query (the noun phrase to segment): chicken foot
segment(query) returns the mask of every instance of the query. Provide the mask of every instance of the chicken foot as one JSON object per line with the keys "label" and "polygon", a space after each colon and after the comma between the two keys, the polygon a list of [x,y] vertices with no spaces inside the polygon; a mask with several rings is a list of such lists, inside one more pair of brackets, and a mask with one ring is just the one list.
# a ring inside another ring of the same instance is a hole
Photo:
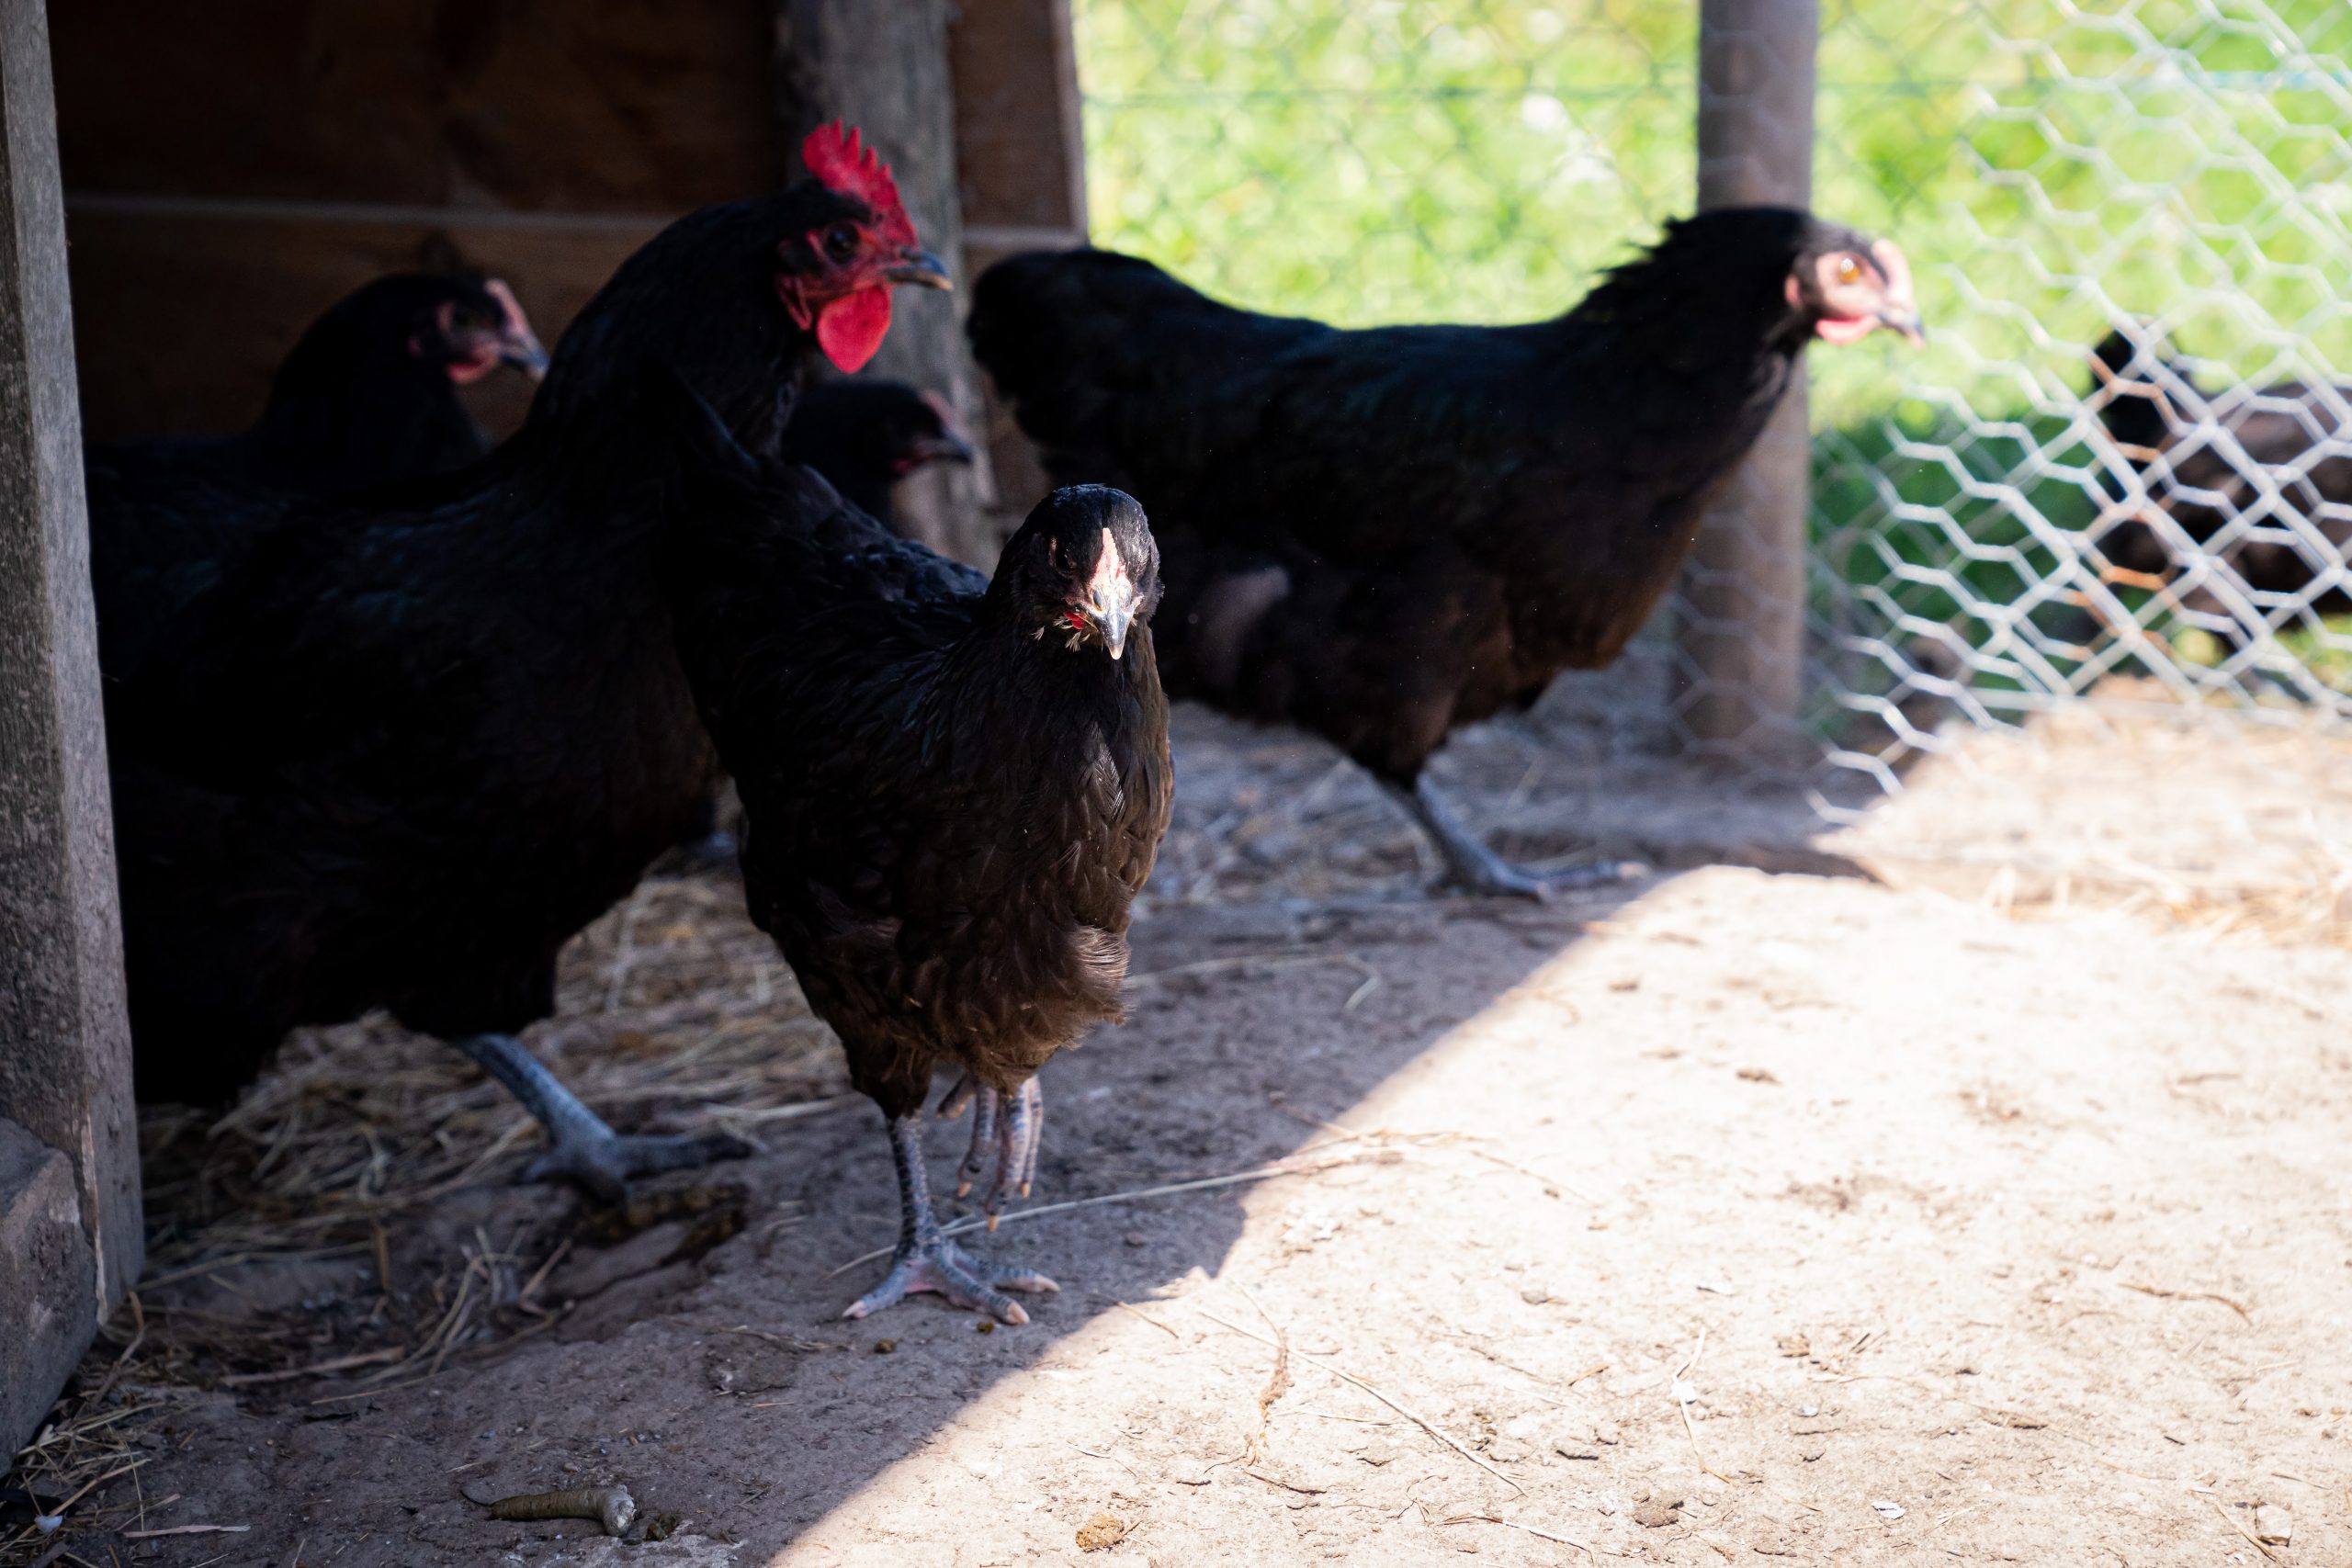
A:
{"label": "chicken foot", "polygon": [[901,1201],[901,1232],[885,1280],[843,1311],[843,1318],[859,1319],[896,1303],[910,1294],[933,1291],[957,1308],[987,1312],[1008,1326],[1026,1325],[1029,1315],[1003,1292],[1058,1292],[1056,1282],[1035,1270],[975,1258],[944,1235],[930,1199],[922,1144],[923,1118],[918,1113],[890,1119],[889,1131]]}
{"label": "chicken foot", "polygon": [[458,1047],[505,1088],[545,1128],[552,1146],[523,1170],[522,1181],[569,1179],[603,1203],[623,1201],[630,1178],[696,1167],[717,1160],[747,1157],[754,1146],[729,1134],[617,1135],[512,1035],[487,1033],[456,1043]]}
{"label": "chicken foot", "polygon": [[1416,779],[1411,790],[1386,784],[1390,795],[1412,816],[1447,863],[1445,880],[1476,894],[1524,897],[1543,901],[1563,892],[1618,884],[1645,874],[1647,868],[1636,862],[1607,862],[1549,872],[1535,872],[1514,865],[1488,847],[1454,817],[1425,773]]}

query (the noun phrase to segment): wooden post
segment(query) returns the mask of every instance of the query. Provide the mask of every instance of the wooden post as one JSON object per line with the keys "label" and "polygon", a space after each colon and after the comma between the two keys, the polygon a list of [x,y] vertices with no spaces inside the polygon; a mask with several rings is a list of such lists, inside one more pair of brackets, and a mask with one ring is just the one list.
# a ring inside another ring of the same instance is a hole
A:
{"label": "wooden post", "polygon": [[[893,330],[865,376],[901,380],[944,394],[968,428],[981,423],[981,404],[960,327],[966,293],[954,96],[946,41],[953,0],[774,0],[775,115],[787,177],[799,177],[798,146],[808,130],[836,118],[855,125],[891,167],[905,206],[927,248],[947,264],[958,285],[955,295],[903,288],[896,292]],[[969,469],[936,464],[900,486],[897,504],[916,536],[937,550],[984,568],[993,568],[1001,542],[982,513],[990,491],[984,461]]]}
{"label": "wooden post", "polygon": [[130,1058],[82,469],[54,114],[43,0],[0,0],[0,1442],[9,1453],[28,1434],[92,1337],[99,1316],[134,1281],[143,1256]]}
{"label": "wooden post", "polygon": [[[1800,376],[1710,513],[1684,572],[1678,609],[1678,713],[1689,750],[1735,757],[1791,750],[1801,739],[1796,725],[1802,701],[1810,448],[1805,384]],[[1810,205],[1817,0],[1702,0],[1698,105],[1698,205],[1702,209],[1756,204]]]}
{"label": "wooden post", "polygon": [[[974,276],[1005,255],[1034,249],[1064,249],[1085,244],[1088,237],[1079,79],[1069,0],[964,0],[951,33],[950,55],[954,76],[967,264]],[[1000,531],[1009,533],[1050,487],[1034,446],[983,385],[986,424],[982,434],[996,486]]]}

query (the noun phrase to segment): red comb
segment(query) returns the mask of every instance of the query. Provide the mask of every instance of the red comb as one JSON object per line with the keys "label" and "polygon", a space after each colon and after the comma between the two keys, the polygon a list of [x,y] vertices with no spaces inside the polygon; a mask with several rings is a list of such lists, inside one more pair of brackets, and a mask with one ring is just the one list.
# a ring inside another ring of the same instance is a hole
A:
{"label": "red comb", "polygon": [[828,188],[863,200],[879,220],[884,237],[894,243],[913,244],[918,237],[905,214],[892,174],[875,151],[863,145],[859,131],[838,120],[819,127],[805,139],[801,151],[804,164],[814,176]]}

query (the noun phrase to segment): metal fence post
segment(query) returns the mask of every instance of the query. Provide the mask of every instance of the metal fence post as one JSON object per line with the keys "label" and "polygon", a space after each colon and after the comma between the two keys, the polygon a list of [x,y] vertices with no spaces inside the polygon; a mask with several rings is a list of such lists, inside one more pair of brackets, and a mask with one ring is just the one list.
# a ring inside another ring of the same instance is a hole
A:
{"label": "metal fence post", "polygon": [[[1805,387],[1799,378],[1747,457],[1711,509],[1685,570],[1677,613],[1678,716],[1690,750],[1739,757],[1777,750],[1794,741],[1801,701],[1810,449]],[[1702,0],[1698,96],[1698,206],[1702,209],[1763,204],[1805,207],[1810,203],[1818,0]]]}

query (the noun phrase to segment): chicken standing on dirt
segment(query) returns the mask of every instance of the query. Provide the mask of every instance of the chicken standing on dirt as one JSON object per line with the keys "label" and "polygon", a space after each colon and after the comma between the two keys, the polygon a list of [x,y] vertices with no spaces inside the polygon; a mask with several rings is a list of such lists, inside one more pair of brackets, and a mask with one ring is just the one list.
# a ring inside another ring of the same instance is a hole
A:
{"label": "chicken standing on dirt", "polygon": [[810,137],[805,158],[818,178],[765,199],[707,209],[671,226],[627,262],[565,334],[524,430],[487,460],[455,476],[298,514],[271,529],[191,612],[179,655],[149,662],[108,691],[108,722],[137,1074],[146,1097],[217,1099],[244,1081],[288,1028],[388,1007],[408,1026],[451,1039],[516,1094],[548,1129],[552,1148],[534,1168],[611,1196],[632,1176],[742,1150],[732,1138],[618,1138],[525,1052],[513,1032],[551,1011],[557,950],[632,886],[647,863],[680,838],[706,799],[717,761],[695,715],[657,581],[665,448],[649,437],[638,391],[648,355],[664,356],[751,441],[771,445],[812,339],[844,369],[865,364],[888,331],[893,282],[946,284],[943,268],[920,250],[888,175],[850,134],[830,126]]}
{"label": "chicken standing on dirt", "polygon": [[1618,869],[1544,878],[1508,864],[1453,818],[1422,773],[1451,729],[1535,699],[1559,671],[1610,663],[1673,583],[1712,495],[1760,433],[1812,338],[1852,343],[1882,325],[1919,337],[1909,271],[1898,248],[1790,209],[1715,210],[1670,224],[1663,240],[1556,321],[1512,327],[1413,326],[1351,332],[1219,305],[1141,260],[1099,250],[1031,254],[1002,261],[979,279],[969,323],[972,344],[1057,479],[1119,484],[1149,509],[1166,558],[1162,656],[1168,689],[1250,718],[1292,721],[1328,738],[1381,779],[1438,843],[1456,878],[1475,890],[1534,895]]}
{"label": "chicken standing on dirt", "polygon": [[1035,1070],[1093,1023],[1120,1018],[1130,902],[1148,876],[1171,807],[1166,716],[1147,623],[1159,594],[1157,549],[1140,508],[1117,491],[1080,486],[1047,497],[1005,547],[993,581],[888,533],[804,467],[752,460],[681,390],[673,390],[684,455],[668,581],[685,671],[746,810],[742,863],[749,911],[791,962],[811,1006],[842,1037],[854,1082],[887,1116],[902,1201],[902,1229],[888,1279],[846,1312],[859,1317],[922,1290],[1018,1325],[1027,1314],[1003,1292],[1056,1289],[1041,1273],[972,1258],[943,1236],[928,1195],[921,1114],[935,1065],[955,1065],[966,1077],[942,1114],[978,1103],[963,1190],[984,1179],[991,1226],[1007,1192],[1027,1193],[1036,1165],[1042,1108]]}
{"label": "chicken standing on dirt", "polygon": [[166,437],[93,447],[85,461],[100,630],[107,670],[117,676],[136,663],[192,601],[220,580],[240,550],[305,500],[351,494],[376,485],[461,468],[488,453],[491,440],[456,394],[503,365],[541,378],[548,359],[510,289],[500,280],[405,273],[376,279],[336,304],[306,331],[276,373],[263,414],[250,429],[232,434]]}
{"label": "chicken standing on dirt", "polygon": [[815,383],[804,391],[783,438],[779,454],[786,460],[813,467],[852,504],[903,536],[893,498],[895,485],[933,462],[973,463],[977,453],[940,395],[898,382],[836,379]]}

